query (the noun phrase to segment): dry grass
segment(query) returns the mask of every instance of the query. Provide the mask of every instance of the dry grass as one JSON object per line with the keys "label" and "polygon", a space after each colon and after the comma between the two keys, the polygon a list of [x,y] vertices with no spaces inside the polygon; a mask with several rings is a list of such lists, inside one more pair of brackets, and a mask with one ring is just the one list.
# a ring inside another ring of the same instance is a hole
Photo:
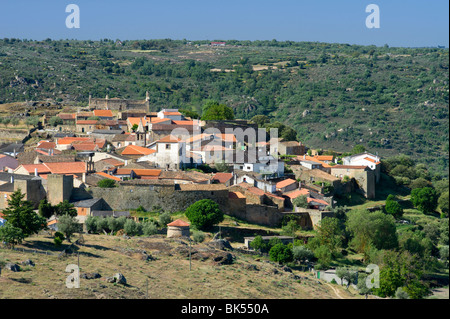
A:
{"label": "dry grass", "polygon": [[[235,257],[234,262],[228,265],[218,265],[213,262],[211,255],[220,251],[208,249],[206,244],[193,245],[192,249],[198,253],[192,254],[192,271],[189,270],[188,245],[182,241],[169,239],[161,235],[150,237],[125,238],[102,235],[84,235],[85,243],[79,246],[80,274],[98,272],[102,277],[97,279],[80,279],[80,288],[67,288],[65,282],[68,275],[65,271],[67,265],[79,263],[76,253],[62,259],[57,256],[0,249],[0,262],[11,262],[19,264],[29,258],[35,263],[35,267],[22,265],[20,273],[3,269],[0,278],[0,298],[5,299],[51,298],[60,299],[146,299],[147,282],[149,299],[252,299],[321,299],[338,298],[332,289],[324,284],[319,284],[312,274],[294,270],[294,274],[301,276],[300,280],[293,278],[293,274],[284,271],[277,265],[235,251],[231,252]],[[28,239],[21,247],[41,251],[48,249],[55,249],[50,236],[43,234]],[[108,283],[105,277],[111,277],[118,272],[122,273],[127,281],[127,285]],[[343,298],[361,298],[361,297],[337,286]],[[144,249],[147,254],[152,256],[155,260],[142,260],[142,253]],[[257,270],[252,269],[249,265],[255,265]]]}

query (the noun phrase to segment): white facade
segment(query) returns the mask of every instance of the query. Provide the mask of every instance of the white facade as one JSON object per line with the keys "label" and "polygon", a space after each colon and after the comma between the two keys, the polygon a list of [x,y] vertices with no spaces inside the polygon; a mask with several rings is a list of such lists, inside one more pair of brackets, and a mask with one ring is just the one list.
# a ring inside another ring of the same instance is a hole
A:
{"label": "white facade", "polygon": [[179,169],[183,163],[188,163],[188,159],[186,157],[185,143],[181,141],[176,142],[168,141],[167,142],[161,141],[157,141],[151,144],[147,147],[156,151],[156,152],[142,157],[137,160],[137,162],[143,162],[148,161],[154,163],[158,167],[164,169]]}

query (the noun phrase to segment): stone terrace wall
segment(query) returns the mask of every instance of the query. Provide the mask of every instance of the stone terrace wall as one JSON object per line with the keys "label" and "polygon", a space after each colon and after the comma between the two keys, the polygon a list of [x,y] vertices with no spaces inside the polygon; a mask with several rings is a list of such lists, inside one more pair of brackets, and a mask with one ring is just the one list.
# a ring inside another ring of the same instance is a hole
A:
{"label": "stone terrace wall", "polygon": [[174,185],[159,185],[157,186],[145,185],[134,186],[124,185],[119,188],[104,188],[94,187],[90,188],[92,197],[97,198],[103,198],[112,209],[116,211],[137,209],[140,205],[150,212],[154,206],[161,206],[163,210],[174,212],[184,210],[192,204],[202,199],[211,199],[218,203],[220,207],[224,212],[228,212],[228,190],[214,190],[213,192],[201,190],[176,190]]}

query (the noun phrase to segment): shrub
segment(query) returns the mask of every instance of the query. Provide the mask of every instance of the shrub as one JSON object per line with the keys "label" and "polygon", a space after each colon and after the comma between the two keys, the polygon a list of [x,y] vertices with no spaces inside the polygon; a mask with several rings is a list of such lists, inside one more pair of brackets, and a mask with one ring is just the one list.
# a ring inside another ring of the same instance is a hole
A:
{"label": "shrub", "polygon": [[283,264],[293,261],[293,256],[292,251],[287,245],[281,244],[276,244],[271,248],[269,252],[270,260]]}
{"label": "shrub", "polygon": [[165,212],[159,216],[159,222],[162,227],[166,227],[168,223],[170,223],[172,219],[171,216],[170,212]]}
{"label": "shrub", "polygon": [[105,178],[106,179],[100,180],[97,184],[97,186],[103,188],[112,188],[116,187],[116,182],[114,180]]}
{"label": "shrub", "polygon": [[157,234],[157,225],[154,223],[150,221],[146,222],[145,221],[142,225],[142,231],[145,236],[150,236],[156,234]]}
{"label": "shrub", "polygon": [[200,243],[204,241],[206,236],[205,237],[205,233],[201,231],[194,231],[193,234],[193,239],[196,243]]}
{"label": "shrub", "polygon": [[300,262],[305,262],[306,260],[311,261],[314,257],[314,253],[309,249],[305,246],[301,245],[302,246],[294,246],[292,249],[293,255],[293,259]]}
{"label": "shrub", "polygon": [[124,225],[124,231],[127,235],[132,236],[136,236],[141,234],[142,230],[142,224],[137,223],[133,220],[128,218]]}

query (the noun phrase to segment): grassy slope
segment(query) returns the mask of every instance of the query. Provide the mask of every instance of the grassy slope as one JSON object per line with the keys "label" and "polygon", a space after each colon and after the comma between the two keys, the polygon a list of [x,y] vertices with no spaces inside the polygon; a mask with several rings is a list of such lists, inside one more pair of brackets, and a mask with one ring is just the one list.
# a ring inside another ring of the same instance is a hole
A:
{"label": "grassy slope", "polygon": [[[166,239],[162,234],[147,238],[137,238],[127,239],[103,235],[85,235],[85,244],[79,248],[81,273],[99,272],[103,278],[89,280],[81,278],[80,289],[68,289],[64,284],[68,275],[65,271],[67,264],[77,264],[76,255],[61,259],[51,256],[0,249],[1,261],[18,263],[29,258],[35,262],[36,267],[24,266],[21,272],[14,272],[3,270],[0,279],[0,298],[57,298],[72,299],[121,298],[140,299],[146,297],[146,279],[149,283],[149,298],[154,299],[168,298],[205,299],[211,298],[226,299],[263,299],[280,299],[291,298],[298,299],[321,298],[325,299],[338,297],[329,286],[317,284],[317,280],[309,273],[293,272],[305,278],[299,282],[291,278],[289,273],[283,271],[276,265],[256,260],[250,256],[235,253],[236,259],[232,265],[214,266],[210,259],[204,261],[192,260],[192,271],[189,271],[189,261],[186,256],[176,252],[176,247],[187,247],[176,241]],[[22,246],[28,249],[54,249],[49,235],[39,235],[28,239]],[[137,254],[129,256],[121,252],[121,249],[143,249],[157,259],[152,261],[142,261]],[[104,279],[111,276],[120,271],[127,279],[127,286],[108,283]],[[341,296],[348,298],[360,298],[362,297],[339,287],[335,287]],[[244,267],[251,264],[257,266],[258,270],[248,270]],[[192,246],[197,249],[204,247],[204,243]],[[278,274],[271,273],[274,268],[279,270]]]}

